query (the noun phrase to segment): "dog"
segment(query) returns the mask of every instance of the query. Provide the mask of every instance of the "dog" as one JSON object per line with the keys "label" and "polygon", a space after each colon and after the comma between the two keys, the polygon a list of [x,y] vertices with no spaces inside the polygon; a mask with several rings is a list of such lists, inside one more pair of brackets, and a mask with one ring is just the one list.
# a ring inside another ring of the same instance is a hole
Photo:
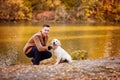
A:
{"label": "dog", "polygon": [[57,57],[55,65],[60,64],[58,63],[68,62],[68,63],[72,62],[72,59],[68,52],[65,51],[61,46],[61,42],[57,39],[53,39],[51,43],[52,48],[55,55]]}

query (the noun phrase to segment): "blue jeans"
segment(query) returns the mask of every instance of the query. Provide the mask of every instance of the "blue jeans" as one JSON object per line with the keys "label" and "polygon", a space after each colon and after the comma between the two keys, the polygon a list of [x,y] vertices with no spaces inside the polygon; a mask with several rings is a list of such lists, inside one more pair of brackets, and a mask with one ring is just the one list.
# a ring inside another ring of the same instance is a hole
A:
{"label": "blue jeans", "polygon": [[39,52],[37,48],[35,47],[37,46],[33,46],[31,51],[27,54],[25,55],[28,57],[33,58],[32,61],[33,65],[39,65],[40,61],[42,61],[42,60],[50,58],[52,56],[51,52],[47,51],[43,51]]}

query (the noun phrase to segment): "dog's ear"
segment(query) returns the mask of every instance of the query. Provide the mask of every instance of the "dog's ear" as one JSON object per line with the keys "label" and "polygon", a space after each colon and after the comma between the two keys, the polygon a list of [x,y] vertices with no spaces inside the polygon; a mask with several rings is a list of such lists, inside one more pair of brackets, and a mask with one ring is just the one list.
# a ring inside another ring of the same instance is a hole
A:
{"label": "dog's ear", "polygon": [[61,43],[58,39],[58,45],[61,46]]}

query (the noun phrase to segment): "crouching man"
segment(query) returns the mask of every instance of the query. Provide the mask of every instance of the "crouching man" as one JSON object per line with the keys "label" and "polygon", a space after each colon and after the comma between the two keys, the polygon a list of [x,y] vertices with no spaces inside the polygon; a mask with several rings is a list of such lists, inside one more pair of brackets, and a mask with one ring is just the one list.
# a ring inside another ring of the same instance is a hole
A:
{"label": "crouching man", "polygon": [[48,46],[46,46],[46,44],[48,40],[48,35],[50,30],[50,26],[46,24],[44,26],[43,24],[42,30],[34,34],[28,41],[25,45],[23,49],[23,51],[26,55],[28,57],[33,59],[31,60],[34,66],[35,65],[39,65],[40,61],[42,61],[42,60],[50,58],[52,56],[51,52],[48,51]]}

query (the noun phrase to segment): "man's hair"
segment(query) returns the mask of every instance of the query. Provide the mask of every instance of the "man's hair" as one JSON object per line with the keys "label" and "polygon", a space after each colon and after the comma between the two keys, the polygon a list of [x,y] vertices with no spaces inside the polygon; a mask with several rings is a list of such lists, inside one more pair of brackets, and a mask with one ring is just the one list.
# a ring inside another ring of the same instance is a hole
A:
{"label": "man's hair", "polygon": [[50,25],[46,24],[44,24],[43,27],[50,27]]}

